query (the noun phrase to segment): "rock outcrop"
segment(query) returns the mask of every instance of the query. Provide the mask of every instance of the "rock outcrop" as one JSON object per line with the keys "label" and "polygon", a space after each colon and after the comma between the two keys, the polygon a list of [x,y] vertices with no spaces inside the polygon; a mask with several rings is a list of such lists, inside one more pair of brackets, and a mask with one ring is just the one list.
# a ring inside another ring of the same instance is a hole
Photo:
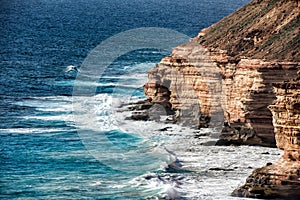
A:
{"label": "rock outcrop", "polygon": [[197,128],[212,126],[213,127],[222,127],[222,132],[218,145],[236,144],[271,146],[277,146],[284,151],[284,155],[274,163],[268,163],[265,167],[255,170],[247,180],[245,185],[234,191],[233,195],[237,196],[261,198],[277,198],[300,199],[300,77],[296,78],[300,67],[300,19],[299,0],[254,0],[247,5],[213,25],[203,30],[187,44],[175,48],[170,56],[163,58],[157,66],[149,71],[149,81],[144,86],[144,90],[149,102],[161,105],[175,113],[174,118],[179,123]]}
{"label": "rock outcrop", "polygon": [[284,150],[284,155],[273,164],[269,164],[265,167],[255,170],[251,176],[247,179],[246,184],[233,192],[233,195],[245,197],[266,198],[276,198],[280,197],[282,199],[300,199],[300,72],[298,78],[293,80],[274,84],[277,99],[274,104],[268,107],[272,111],[276,137],[276,142],[279,149]]}
{"label": "rock outcrop", "polygon": [[267,107],[276,99],[272,87],[272,83],[295,77],[297,71],[300,67],[300,27],[300,19],[297,5],[294,1],[272,0],[255,0],[244,7],[215,24],[203,30],[187,44],[175,48],[170,56],[163,58],[157,66],[149,71],[149,82],[143,86],[147,97],[151,102],[161,104],[176,112],[176,119],[178,123],[198,128],[210,126],[224,127],[218,144],[226,145],[233,144],[244,144],[268,146],[275,146],[274,129],[272,122],[272,115]]}
{"label": "rock outcrop", "polygon": [[254,0],[247,5],[213,25],[199,32],[198,36],[192,39],[189,43],[175,48],[170,56],[163,58],[159,64],[148,72],[149,81],[143,87],[149,102],[164,106],[167,111],[175,112],[174,116],[175,122],[198,128],[211,126],[223,128],[218,144],[224,145],[235,144],[242,144],[268,146],[277,146],[284,151],[284,155],[274,163],[268,163],[265,167],[255,170],[251,176],[247,179],[246,184],[233,192],[235,196],[262,198],[275,198],[300,199],[300,77],[296,75],[300,68],[300,5],[298,0]]}
{"label": "rock outcrop", "polygon": [[180,123],[198,128],[210,126],[222,126],[224,121],[225,125],[219,144],[227,144],[238,143],[268,146],[275,146],[274,132],[274,128],[272,124],[272,116],[267,107],[276,99],[272,89],[272,83],[282,80],[282,81],[294,76],[300,67],[300,63],[288,62],[270,62],[257,59],[242,59],[237,62],[224,52],[213,52],[193,41],[189,43],[175,48],[171,56],[164,58],[157,66],[148,72],[149,81],[144,86],[144,90],[148,99],[155,103],[160,103],[180,112],[178,119]]}

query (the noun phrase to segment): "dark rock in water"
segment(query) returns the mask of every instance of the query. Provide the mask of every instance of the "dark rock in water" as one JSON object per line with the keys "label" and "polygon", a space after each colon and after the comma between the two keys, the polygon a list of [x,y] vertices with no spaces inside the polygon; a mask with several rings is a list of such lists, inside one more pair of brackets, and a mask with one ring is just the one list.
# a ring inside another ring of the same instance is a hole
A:
{"label": "dark rock in water", "polygon": [[215,146],[216,145],[216,141],[206,141],[208,142],[200,143],[200,145],[205,146]]}
{"label": "dark rock in water", "polygon": [[141,121],[145,121],[149,120],[149,113],[147,112],[132,112],[132,113],[130,117],[126,117],[125,120],[134,120]]}
{"label": "dark rock in water", "polygon": [[217,168],[209,168],[209,170],[214,171],[234,171],[234,169],[229,169],[221,168],[215,167]]}
{"label": "dark rock in water", "polygon": [[152,104],[149,100],[142,100],[144,101],[139,101],[135,103],[131,103],[126,105],[129,110],[147,110],[153,106],[153,102]]}
{"label": "dark rock in water", "polygon": [[196,133],[194,136],[195,139],[201,139],[199,138],[209,136],[207,133],[199,134],[201,133]]}
{"label": "dark rock in water", "polygon": [[290,180],[286,180],[284,181],[279,179],[286,179],[279,174],[285,173],[284,171],[280,171],[280,166],[274,167],[270,165],[263,168],[256,169],[246,180],[246,184],[239,188],[233,191],[232,196],[243,197],[253,198],[266,199],[287,199],[296,200],[300,199],[300,185],[298,181],[293,179],[291,174]]}
{"label": "dark rock in water", "polygon": [[164,106],[159,104],[154,104],[154,105],[150,107],[148,111],[149,113],[149,119],[155,121],[160,121],[161,117],[162,116],[166,116],[167,114],[167,112]]}
{"label": "dark rock in water", "polygon": [[186,173],[191,171],[182,168],[182,165],[179,160],[176,160],[176,161],[168,165],[168,167],[166,169],[167,172],[172,173]]}
{"label": "dark rock in water", "polygon": [[172,127],[164,127],[164,128],[157,130],[160,131],[167,131]]}
{"label": "dark rock in water", "polygon": [[252,128],[241,127],[237,126],[238,127],[225,126],[223,129],[219,139],[216,144],[216,145],[220,146],[237,145],[246,145],[259,146],[276,147],[276,145],[272,143],[268,143],[257,136]]}
{"label": "dark rock in water", "polygon": [[272,165],[273,164],[269,162],[265,165],[268,166]]}
{"label": "dark rock in water", "polygon": [[[144,101],[140,101],[133,103],[123,105],[127,110],[132,111],[131,116],[124,119],[129,120],[140,120],[145,121],[149,120],[156,121],[162,121],[162,116],[167,117],[164,122],[169,123],[174,123],[173,117],[172,116],[174,113],[169,106],[157,103],[154,103],[149,100],[142,100]],[[165,130],[160,130],[163,131],[167,131]]]}
{"label": "dark rock in water", "polygon": [[150,180],[154,178],[155,178],[157,177],[152,175],[148,175],[144,177],[146,181],[147,180]]}
{"label": "dark rock in water", "polygon": [[150,117],[148,109],[149,110],[153,105],[154,104],[147,100],[142,100],[144,101],[139,101],[135,103],[132,103],[124,105],[122,105],[128,109],[128,110],[133,111],[130,117],[126,117],[125,120],[130,120],[145,121],[149,120]]}

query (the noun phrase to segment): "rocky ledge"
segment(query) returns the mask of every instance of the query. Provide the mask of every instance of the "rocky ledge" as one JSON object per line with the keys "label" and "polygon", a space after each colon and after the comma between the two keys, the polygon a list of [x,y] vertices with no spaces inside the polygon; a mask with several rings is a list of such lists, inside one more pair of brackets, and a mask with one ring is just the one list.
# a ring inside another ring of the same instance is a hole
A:
{"label": "rocky ledge", "polygon": [[181,124],[198,128],[212,126],[223,127],[219,142],[220,145],[241,144],[269,146],[275,147],[274,127],[272,123],[272,115],[268,107],[276,98],[272,88],[272,83],[287,80],[296,76],[296,72],[300,69],[300,27],[299,7],[296,1],[270,0],[255,0],[244,7],[215,24],[203,30],[188,43],[175,48],[170,56],[163,58],[159,64],[148,72],[149,82],[143,86],[148,100],[155,104],[159,104],[176,113],[176,121]]}
{"label": "rocky ledge", "polygon": [[272,89],[272,83],[278,81],[287,79],[294,76],[300,67],[300,63],[288,62],[269,62],[256,59],[243,59],[237,62],[233,62],[227,55],[221,52],[212,52],[200,45],[191,43],[175,48],[171,56],[164,58],[157,66],[148,72],[149,81],[143,87],[149,101],[166,106],[167,110],[173,109],[177,111],[179,117],[178,122],[182,124],[198,128],[210,126],[224,126],[222,134],[218,144],[246,144],[266,146],[275,146],[274,132],[274,128],[272,124],[272,115],[267,107],[276,99]]}
{"label": "rocky ledge", "polygon": [[274,84],[277,99],[274,104],[268,107],[272,111],[276,137],[276,142],[279,149],[284,150],[284,155],[274,163],[270,163],[265,166],[254,171],[250,177],[246,180],[246,184],[233,192],[233,196],[264,198],[276,198],[280,197],[282,199],[300,199],[300,124],[300,73],[298,73],[298,78],[292,80]]}
{"label": "rocky ledge", "polygon": [[247,5],[202,31],[188,43],[175,48],[170,56],[163,58],[159,64],[148,72],[149,81],[143,87],[148,100],[152,104],[165,108],[165,113],[174,113],[174,122],[194,128],[211,127],[221,127],[222,131],[218,144],[223,145],[240,144],[270,146],[277,146],[284,151],[284,156],[274,163],[268,163],[265,167],[255,170],[251,176],[247,179],[246,184],[233,192],[235,196],[262,198],[300,199],[300,82],[296,72],[300,70],[300,5],[299,0],[253,0]]}

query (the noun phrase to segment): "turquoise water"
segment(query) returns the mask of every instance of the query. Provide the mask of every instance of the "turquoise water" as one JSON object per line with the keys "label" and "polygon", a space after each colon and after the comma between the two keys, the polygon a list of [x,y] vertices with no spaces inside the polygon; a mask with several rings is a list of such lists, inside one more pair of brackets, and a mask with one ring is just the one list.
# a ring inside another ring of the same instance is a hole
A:
{"label": "turquoise water", "polygon": [[[83,87],[95,87],[97,92],[91,97],[82,97],[75,104],[72,96],[76,75],[80,73],[80,67],[91,51],[104,40],[114,35],[130,29],[144,27],[158,27],[171,29],[182,33],[190,37],[196,36],[199,30],[217,21],[248,1],[232,0],[228,1],[164,0],[127,0],[123,1],[113,0],[109,1],[103,0],[35,0],[22,1],[18,0],[8,1],[2,0],[0,10],[1,19],[0,88],[0,198],[7,199],[166,199],[184,199],[202,195],[184,188],[188,188],[193,178],[201,176],[189,171],[180,170],[180,160],[167,144],[178,144],[171,134],[163,134],[157,130],[165,127],[165,124],[124,121],[126,112],[119,112],[115,105],[120,101],[129,102],[144,98],[142,86],[147,80],[146,72],[170,52],[151,48],[133,51],[118,57],[95,82],[86,81],[76,83]],[[96,114],[83,123],[75,118],[83,118],[90,109]],[[79,72],[74,71],[67,72],[68,66],[72,65],[79,69]],[[178,182],[187,182],[186,186],[177,186]],[[174,131],[182,131],[180,127],[173,127]],[[74,110],[74,106],[78,106],[84,110]],[[109,140],[109,146],[105,138]]]}

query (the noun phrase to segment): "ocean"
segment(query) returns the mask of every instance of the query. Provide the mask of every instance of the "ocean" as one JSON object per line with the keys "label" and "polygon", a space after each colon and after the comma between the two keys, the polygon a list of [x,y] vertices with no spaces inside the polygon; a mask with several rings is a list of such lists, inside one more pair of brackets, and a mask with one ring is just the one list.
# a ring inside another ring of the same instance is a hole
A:
{"label": "ocean", "polygon": [[[229,196],[231,192],[243,183],[252,170],[274,160],[281,155],[277,149],[243,146],[237,147],[213,146],[216,138],[212,137],[217,130],[210,128],[196,130],[181,126],[153,121],[140,121],[124,120],[130,114],[119,105],[146,99],[141,86],[147,82],[147,71],[152,68],[164,57],[171,53],[171,47],[196,35],[202,29],[216,22],[248,2],[250,0],[227,0],[209,1],[185,0],[62,0],[1,0],[0,7],[1,22],[0,55],[0,199],[7,199],[208,199],[240,199]],[[89,71],[84,68],[93,64],[106,66],[99,71]],[[106,44],[112,44],[105,51],[116,55],[101,57]],[[157,44],[162,50],[151,44],[155,35]],[[125,51],[116,51],[119,46],[126,46]],[[149,43],[138,43],[137,36]]]}

